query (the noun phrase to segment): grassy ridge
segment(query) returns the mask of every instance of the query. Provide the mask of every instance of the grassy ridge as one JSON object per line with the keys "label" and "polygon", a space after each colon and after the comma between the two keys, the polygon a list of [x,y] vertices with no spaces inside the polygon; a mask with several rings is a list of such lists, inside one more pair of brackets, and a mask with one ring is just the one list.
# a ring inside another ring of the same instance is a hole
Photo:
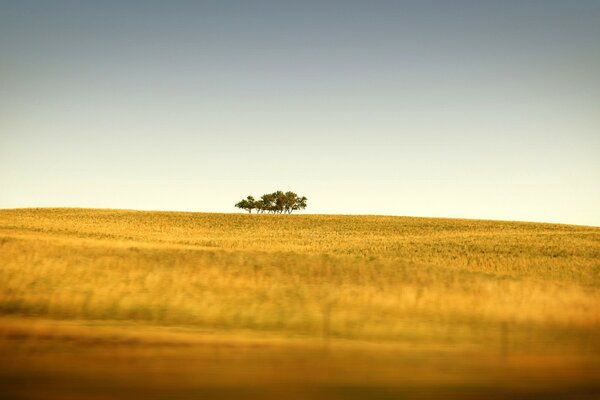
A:
{"label": "grassy ridge", "polygon": [[417,346],[414,350],[445,346],[457,349],[476,349],[480,361],[500,355],[513,357],[554,356],[570,365],[598,365],[600,349],[600,228],[548,224],[372,216],[266,215],[181,213],[72,209],[0,210],[0,315],[0,332],[14,333],[20,319],[89,322],[100,324],[136,323],[135,333],[152,327],[183,328],[226,335],[274,335],[280,338],[337,341]]}

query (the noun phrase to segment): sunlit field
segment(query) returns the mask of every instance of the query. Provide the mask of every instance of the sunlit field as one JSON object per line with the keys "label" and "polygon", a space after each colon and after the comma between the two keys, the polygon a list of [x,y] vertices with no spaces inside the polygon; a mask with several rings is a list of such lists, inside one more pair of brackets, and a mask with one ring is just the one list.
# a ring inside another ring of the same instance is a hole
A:
{"label": "sunlit field", "polygon": [[181,399],[239,398],[397,399],[401,398],[490,399],[590,399],[600,397],[600,228],[532,223],[370,216],[218,214],[75,209],[0,210],[0,399],[127,399],[136,398]]}

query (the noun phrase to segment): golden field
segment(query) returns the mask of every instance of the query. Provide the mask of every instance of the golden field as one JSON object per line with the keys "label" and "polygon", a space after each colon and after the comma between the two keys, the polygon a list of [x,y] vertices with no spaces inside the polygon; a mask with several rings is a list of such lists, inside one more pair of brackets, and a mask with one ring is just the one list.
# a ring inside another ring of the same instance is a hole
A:
{"label": "golden field", "polygon": [[79,209],[0,209],[0,360],[0,398],[30,399],[229,398],[447,398],[451,399],[508,398],[600,398],[600,228],[534,223],[371,216],[218,214]]}

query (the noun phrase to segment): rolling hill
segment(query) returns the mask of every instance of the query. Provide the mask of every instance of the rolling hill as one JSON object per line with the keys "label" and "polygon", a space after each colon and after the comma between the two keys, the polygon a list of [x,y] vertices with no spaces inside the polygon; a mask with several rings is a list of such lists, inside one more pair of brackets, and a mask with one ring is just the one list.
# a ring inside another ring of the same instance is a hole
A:
{"label": "rolling hill", "polygon": [[219,214],[90,209],[0,209],[0,355],[0,393],[15,398],[174,398],[307,398],[431,398],[506,398],[591,398],[600,394],[600,227],[496,221],[370,216]]}

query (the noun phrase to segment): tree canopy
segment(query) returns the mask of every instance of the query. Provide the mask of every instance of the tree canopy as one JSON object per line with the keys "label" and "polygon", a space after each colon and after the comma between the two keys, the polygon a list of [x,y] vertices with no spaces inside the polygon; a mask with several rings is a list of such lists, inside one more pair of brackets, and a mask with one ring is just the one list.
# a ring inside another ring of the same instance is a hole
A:
{"label": "tree canopy", "polygon": [[307,198],[304,196],[299,196],[295,193],[291,191],[284,192],[282,191],[276,191],[276,192],[264,194],[257,200],[251,195],[235,204],[235,207],[248,211],[250,214],[254,209],[258,213],[284,213],[291,214],[293,211],[306,209],[307,205]]}

